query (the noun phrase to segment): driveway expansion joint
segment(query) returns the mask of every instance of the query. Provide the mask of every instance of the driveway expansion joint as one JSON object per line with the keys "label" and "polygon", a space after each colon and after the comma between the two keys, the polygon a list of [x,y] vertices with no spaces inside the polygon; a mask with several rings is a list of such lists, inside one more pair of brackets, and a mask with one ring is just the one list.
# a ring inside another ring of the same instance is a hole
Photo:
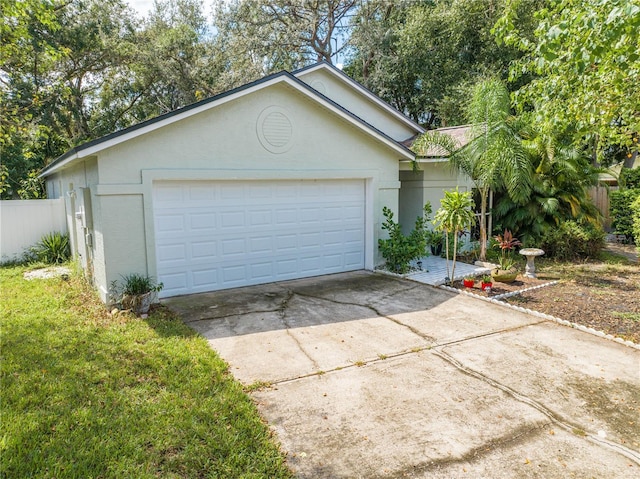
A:
{"label": "driveway expansion joint", "polygon": [[[530,406],[549,418],[554,424],[570,433],[575,435],[574,431],[583,429],[583,425],[573,425],[567,420],[558,415],[539,402],[530,398],[503,384],[485,375],[480,372],[467,367],[452,356],[442,350],[443,347],[434,347],[430,352],[456,368],[462,373],[486,383],[491,386],[500,390],[513,398],[517,401]],[[593,443],[618,453],[624,456],[640,465],[640,453],[615,442],[602,439],[596,435],[588,433],[585,438]]]}
{"label": "driveway expansion joint", "polygon": [[527,328],[532,326],[536,326],[548,322],[548,320],[543,320],[537,322],[524,324],[516,326],[492,331],[482,334],[469,336],[462,338],[446,342],[440,343],[434,343],[432,348],[441,348],[465,342],[472,341],[477,339],[481,339],[502,334],[516,331]]}
{"label": "driveway expansion joint", "polygon": [[299,376],[270,381],[269,384],[271,386],[280,385],[314,377],[322,376],[327,374],[350,370],[354,368],[362,368],[370,365],[375,364],[392,359],[398,358],[421,352],[430,350],[432,346],[425,346],[421,347],[416,347],[401,352],[388,354],[383,357],[377,357],[359,362],[353,362],[344,366],[340,366],[325,370],[319,370],[311,373],[305,374]]}

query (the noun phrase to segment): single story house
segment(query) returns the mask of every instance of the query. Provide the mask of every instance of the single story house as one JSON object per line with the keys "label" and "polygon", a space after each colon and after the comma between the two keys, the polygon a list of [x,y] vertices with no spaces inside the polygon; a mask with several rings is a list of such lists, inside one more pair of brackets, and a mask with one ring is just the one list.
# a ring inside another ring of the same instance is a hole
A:
{"label": "single story house", "polygon": [[109,301],[109,284],[129,273],[148,274],[164,284],[160,298],[375,267],[383,262],[377,248],[378,238],[384,237],[382,209],[386,205],[410,228],[426,200],[430,200],[436,210],[442,191],[462,183],[439,162],[427,162],[417,174],[410,167],[415,157],[407,143],[425,130],[329,63],[318,63],[291,73],[284,71],[73,148],[42,170],[49,198],[64,197],[73,251],[105,301]]}

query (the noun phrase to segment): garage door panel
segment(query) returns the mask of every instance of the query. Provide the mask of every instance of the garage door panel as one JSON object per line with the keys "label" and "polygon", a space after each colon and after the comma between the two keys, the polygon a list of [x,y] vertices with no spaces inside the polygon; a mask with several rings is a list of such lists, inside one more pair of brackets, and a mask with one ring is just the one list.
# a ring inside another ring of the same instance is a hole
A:
{"label": "garage door panel", "polygon": [[263,210],[251,211],[249,214],[249,225],[252,227],[266,226],[270,226],[273,222],[272,215],[272,211],[264,209]]}
{"label": "garage door panel", "polygon": [[182,233],[185,231],[185,227],[184,216],[180,214],[169,214],[171,215],[166,215],[160,218],[156,225],[157,231],[161,233],[166,232],[173,232]]}
{"label": "garage door panel", "polygon": [[231,228],[244,227],[245,225],[245,215],[244,211],[228,211],[220,213],[221,219],[220,226],[222,230]]}
{"label": "garage door panel", "polygon": [[237,239],[225,240],[221,241],[222,249],[222,255],[227,258],[231,258],[238,255],[246,255],[245,238]]}
{"label": "garage door panel", "polygon": [[212,268],[208,269],[201,269],[192,271],[191,278],[193,287],[205,287],[217,281],[217,276],[218,272],[217,268]]}
{"label": "garage door panel", "polygon": [[273,275],[273,264],[270,260],[266,262],[250,264],[250,270],[251,278],[257,281],[265,280],[268,282]]}
{"label": "garage door panel", "polygon": [[200,242],[191,242],[191,258],[198,261],[215,260],[217,253],[217,245],[215,241],[204,241]]}
{"label": "garage door panel", "polygon": [[202,213],[193,213],[188,215],[189,220],[187,224],[189,225],[191,231],[203,230],[207,230],[208,233],[211,233],[216,227],[216,217],[215,213],[209,212],[204,212]]}
{"label": "garage door panel", "polygon": [[350,253],[345,253],[344,258],[344,263],[347,268],[359,268],[362,263],[362,257],[360,251],[354,251]]}
{"label": "garage door panel", "polygon": [[364,268],[364,180],[319,180],[315,181],[221,181],[161,182],[154,185],[154,214],[156,234],[157,267],[159,280],[164,282],[163,297],[194,292],[200,292]]}
{"label": "garage door panel", "polygon": [[251,237],[248,242],[249,246],[249,254],[256,254],[260,255],[266,253],[272,253],[274,250],[273,243],[274,245],[274,240],[273,236],[262,236],[258,237]]}
{"label": "garage door panel", "polygon": [[185,262],[187,259],[187,247],[183,244],[169,244],[167,245],[159,245],[157,253],[158,259],[164,263],[176,262],[179,263]]}

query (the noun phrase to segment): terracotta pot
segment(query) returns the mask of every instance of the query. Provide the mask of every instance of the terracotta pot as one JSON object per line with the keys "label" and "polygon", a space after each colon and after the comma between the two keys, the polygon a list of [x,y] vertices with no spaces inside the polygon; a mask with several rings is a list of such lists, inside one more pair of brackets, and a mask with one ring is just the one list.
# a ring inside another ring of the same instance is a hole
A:
{"label": "terracotta pot", "polygon": [[471,280],[463,279],[463,283],[465,287],[469,288],[473,288],[475,282],[472,278]]}

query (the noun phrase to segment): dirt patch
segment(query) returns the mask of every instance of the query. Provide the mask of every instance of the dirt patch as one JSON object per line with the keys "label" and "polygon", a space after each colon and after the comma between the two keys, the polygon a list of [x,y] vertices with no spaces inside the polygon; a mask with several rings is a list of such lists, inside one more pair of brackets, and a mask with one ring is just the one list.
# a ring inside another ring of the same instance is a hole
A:
{"label": "dirt patch", "polygon": [[619,441],[629,448],[640,450],[640,430],[638,426],[640,422],[640,392],[637,386],[621,380],[616,380],[610,383],[589,379],[583,376],[580,380],[567,385],[574,390],[583,403],[586,410],[595,417],[605,420],[606,424],[610,426],[611,432],[615,432]]}
{"label": "dirt patch", "polygon": [[521,274],[514,283],[494,283],[490,293],[482,292],[479,277],[472,289],[465,288],[461,281],[455,283],[454,287],[482,296],[493,298],[499,295],[555,281],[555,285],[539,288],[500,300],[536,311],[544,313],[640,344],[640,266],[632,262],[623,261],[616,263],[601,261],[591,261],[583,263],[559,263],[547,260],[539,262],[538,279],[524,278]]}
{"label": "dirt patch", "polygon": [[71,274],[71,270],[67,267],[63,266],[51,266],[53,267],[41,268],[25,272],[23,276],[26,280],[41,279],[46,279],[50,278],[67,276],[67,277]]}

